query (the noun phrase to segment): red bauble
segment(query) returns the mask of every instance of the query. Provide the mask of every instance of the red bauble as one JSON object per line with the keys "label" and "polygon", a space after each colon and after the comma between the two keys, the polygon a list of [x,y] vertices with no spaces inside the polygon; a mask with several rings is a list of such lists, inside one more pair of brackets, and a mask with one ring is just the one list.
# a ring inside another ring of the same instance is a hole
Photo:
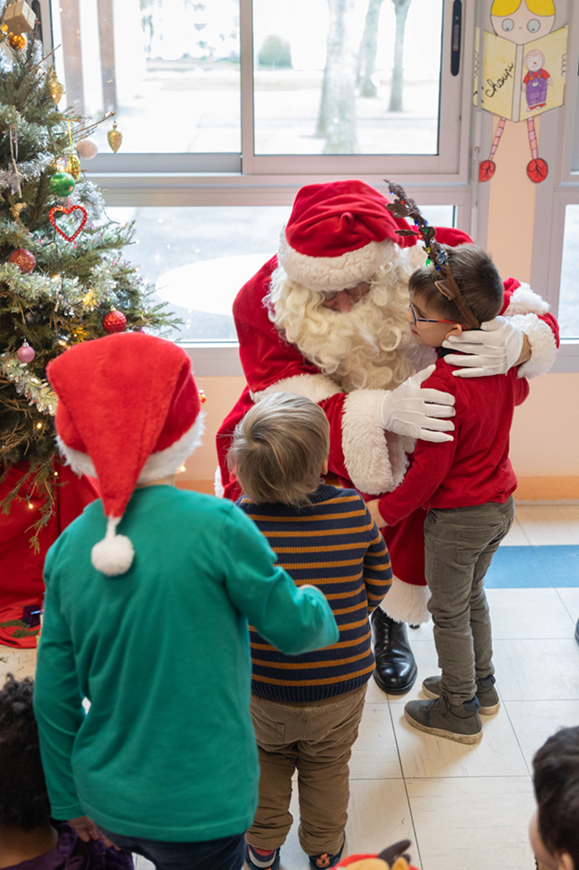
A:
{"label": "red bauble", "polygon": [[19,248],[13,252],[9,258],[9,262],[16,265],[22,273],[27,274],[31,273],[35,267],[36,263],[36,258],[31,252],[23,248]]}
{"label": "red bauble", "polygon": [[124,314],[117,310],[112,310],[105,315],[102,321],[102,325],[106,332],[110,334],[122,332],[126,329],[126,318]]}

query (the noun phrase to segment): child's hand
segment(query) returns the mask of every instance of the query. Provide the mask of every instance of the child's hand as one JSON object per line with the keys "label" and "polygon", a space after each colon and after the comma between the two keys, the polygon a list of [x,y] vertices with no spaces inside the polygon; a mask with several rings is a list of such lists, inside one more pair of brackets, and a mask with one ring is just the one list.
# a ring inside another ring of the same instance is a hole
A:
{"label": "child's hand", "polygon": [[96,824],[89,818],[86,815],[68,820],[68,824],[75,830],[81,840],[88,843],[92,840],[97,840],[101,837],[106,847],[118,848],[105,836],[104,836]]}
{"label": "child's hand", "polygon": [[366,502],[366,506],[370,513],[372,519],[376,524],[380,528],[385,527],[387,524],[382,517],[379,510],[379,498]]}

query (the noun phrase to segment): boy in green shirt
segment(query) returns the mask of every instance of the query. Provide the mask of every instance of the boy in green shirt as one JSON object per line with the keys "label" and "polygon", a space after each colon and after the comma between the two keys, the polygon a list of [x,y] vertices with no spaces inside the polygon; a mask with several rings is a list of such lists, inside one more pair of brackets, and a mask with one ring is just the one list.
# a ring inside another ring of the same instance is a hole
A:
{"label": "boy in green shirt", "polygon": [[[68,527],[49,552],[45,565],[46,598],[35,689],[35,711],[53,817],[69,819],[82,838],[97,837],[100,830],[116,845],[143,854],[161,870],[211,866],[213,870],[240,870],[243,858],[243,834],[252,821],[257,803],[258,761],[249,709],[251,678],[248,620],[273,644],[290,656],[336,643],[339,633],[325,597],[314,587],[298,589],[284,570],[274,565],[275,555],[252,522],[232,503],[175,487],[174,473],[198,442],[201,426],[200,401],[186,352],[169,342],[139,333],[110,336],[73,347],[49,365],[48,377],[59,398],[56,420],[59,444],[74,469],[97,476],[102,496]],[[85,715],[83,698],[91,702]]]}

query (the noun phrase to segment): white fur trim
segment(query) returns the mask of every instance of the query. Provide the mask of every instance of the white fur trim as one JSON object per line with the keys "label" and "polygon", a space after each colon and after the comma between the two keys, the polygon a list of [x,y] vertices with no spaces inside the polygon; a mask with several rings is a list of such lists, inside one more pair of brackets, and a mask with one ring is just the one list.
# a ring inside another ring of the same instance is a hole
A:
{"label": "white fur trim", "polygon": [[278,259],[288,276],[294,281],[303,285],[312,290],[323,292],[333,292],[355,285],[361,281],[372,277],[381,265],[396,259],[398,247],[392,240],[386,239],[381,242],[373,241],[361,248],[333,257],[314,257],[302,254],[290,247],[287,241],[284,228],[281,233],[278,254]]}
{"label": "white fur trim", "polygon": [[554,334],[549,325],[543,321],[534,313],[530,313],[523,315],[519,314],[510,318],[511,322],[520,328],[527,337],[531,346],[531,359],[519,367],[518,372],[519,377],[532,378],[545,373],[551,368],[556,358],[557,348]]}
{"label": "white fur trim", "polygon": [[201,443],[201,437],[205,429],[205,413],[200,411],[193,425],[180,439],[164,450],[151,454],[147,460],[140,474],[137,483],[144,484],[171,474],[176,471],[185,460]]}
{"label": "white fur trim", "polygon": [[217,466],[214,477],[214,492],[216,497],[220,498],[224,498],[224,489],[222,481],[221,468]]}
{"label": "white fur trim", "polygon": [[389,616],[396,621],[415,625],[429,622],[430,614],[427,607],[428,601],[431,596],[428,586],[419,586],[407,583],[394,576],[390,589],[380,605],[381,609]]}
{"label": "white fur trim", "polygon": [[412,271],[420,267],[425,265],[427,257],[426,252],[422,244],[415,244],[417,245],[402,249],[401,253],[407,257],[409,265]]}
{"label": "white fur trim", "polygon": [[345,401],[342,422],[342,445],[345,463],[349,476],[356,488],[365,493],[377,495],[392,489],[402,481],[408,462],[398,435],[384,431],[381,415],[382,399],[385,391],[361,389],[348,394]]}
{"label": "white fur trim", "polygon": [[281,392],[286,392],[312,399],[316,404],[330,397],[343,391],[336,383],[329,378],[321,374],[304,374],[280,380],[262,391],[250,394],[253,401],[257,403],[265,396]]}
{"label": "white fur trim", "polygon": [[[193,425],[181,438],[168,448],[150,455],[143,468],[137,482],[141,484],[172,474],[201,443],[201,437],[205,428],[205,412],[200,412]],[[65,444],[58,434],[56,438],[60,453],[66,458],[67,463],[76,474],[80,475],[84,474],[94,477],[98,477],[90,456],[74,449]]]}
{"label": "white fur trim", "polygon": [[58,433],[56,439],[60,454],[66,459],[66,464],[79,476],[85,474],[92,477],[96,477],[96,471],[89,455],[73,449],[66,445]]}
{"label": "white fur trim", "polygon": [[545,314],[549,309],[550,305],[537,294],[533,292],[528,284],[520,284],[522,285],[513,292],[508,306],[504,313],[505,316],[532,313],[539,315]]}
{"label": "white fur trim", "polygon": [[105,538],[93,546],[91,552],[91,561],[94,567],[99,571],[110,577],[118,576],[127,572],[134,559],[134,549],[130,539],[126,536],[116,534],[116,528],[121,518],[108,517]]}

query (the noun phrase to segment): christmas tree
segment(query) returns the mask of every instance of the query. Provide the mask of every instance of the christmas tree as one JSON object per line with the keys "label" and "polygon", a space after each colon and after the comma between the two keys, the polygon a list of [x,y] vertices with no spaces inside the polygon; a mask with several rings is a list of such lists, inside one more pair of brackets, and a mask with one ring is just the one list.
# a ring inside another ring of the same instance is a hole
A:
{"label": "christmas tree", "polygon": [[[150,329],[159,334],[162,327],[176,324],[159,305],[151,303],[153,288],[144,284],[136,268],[123,260],[121,251],[132,240],[133,225],[122,226],[107,219],[100,190],[82,176],[78,155],[94,156],[96,144],[88,138],[97,122],[87,122],[70,110],[60,111],[58,106],[63,90],[33,31],[27,37],[7,25],[13,6],[7,5],[0,34],[0,252],[0,485],[9,481],[9,488],[0,489],[0,509],[7,515],[15,499],[29,499],[33,492],[41,505],[31,525],[32,544],[38,546],[38,532],[48,522],[60,484],[54,426],[56,398],[45,378],[46,365],[72,344],[102,337],[112,331]],[[115,151],[120,133],[114,131],[110,142]],[[23,470],[14,480],[15,465]]]}

